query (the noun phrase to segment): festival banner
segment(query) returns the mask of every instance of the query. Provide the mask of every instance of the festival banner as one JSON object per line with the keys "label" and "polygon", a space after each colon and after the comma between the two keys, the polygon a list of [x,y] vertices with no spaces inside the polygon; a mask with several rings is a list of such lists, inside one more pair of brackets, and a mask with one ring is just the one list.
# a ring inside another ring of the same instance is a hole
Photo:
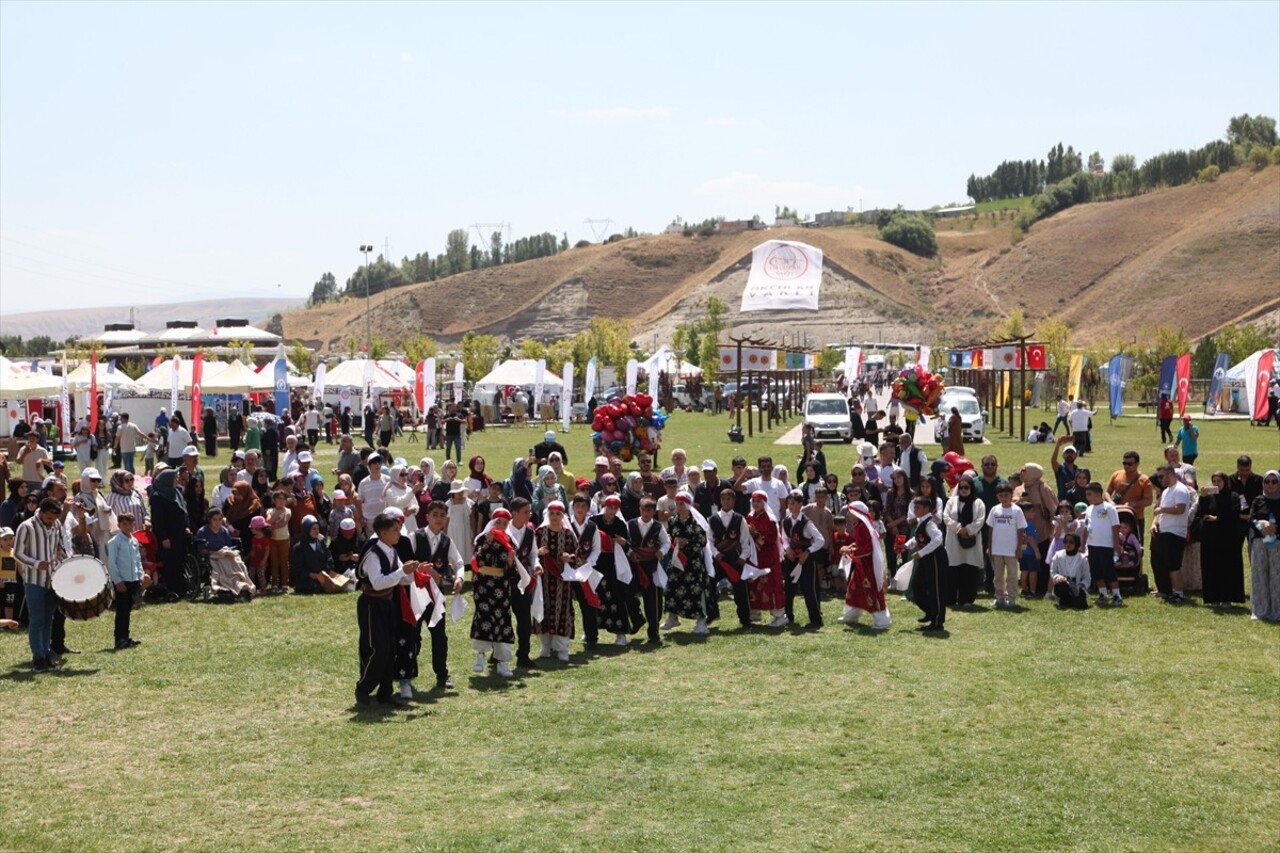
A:
{"label": "festival banner", "polygon": [[636,359],[629,359],[626,364],[625,373],[625,393],[629,396],[634,396],[637,390],[638,368],[638,363]]}
{"label": "festival banner", "polygon": [[1254,388],[1254,403],[1252,415],[1252,419],[1257,422],[1261,422],[1268,417],[1269,409],[1268,393],[1275,367],[1275,350],[1268,350],[1261,355],[1257,362],[1256,382]]}
{"label": "festival banner", "polygon": [[563,367],[562,374],[563,387],[560,399],[560,414],[563,432],[568,432],[570,426],[572,411],[574,367],[572,362],[566,362]]}
{"label": "festival banner", "polygon": [[425,401],[426,379],[425,374],[427,361],[424,359],[419,362],[415,369],[415,375],[414,396],[415,404],[420,412],[426,411]]}
{"label": "festival banner", "polygon": [[436,361],[435,357],[429,357],[420,368],[421,380],[423,387],[422,398],[423,402],[422,411],[426,412],[436,405],[438,393],[437,384],[437,372]]}
{"label": "festival banner", "polygon": [[[763,348],[743,347],[741,351],[742,359],[741,370],[776,370],[776,350]],[[739,367],[738,360],[738,348],[734,346],[720,346],[720,373],[736,371]]]}
{"label": "festival banner", "polygon": [[465,379],[465,370],[463,361],[459,360],[455,365],[453,388],[453,402],[456,404],[462,403]]}
{"label": "festival banner", "polygon": [[[105,414],[110,415],[112,411],[114,396],[114,385],[109,383],[104,390],[104,399],[103,410]],[[108,362],[107,372],[109,376],[116,372],[116,360],[111,358]]]}
{"label": "festival banner", "polygon": [[972,369],[974,352],[969,350],[960,351],[960,367],[963,369]]}
{"label": "festival banner", "polygon": [[1206,404],[1206,412],[1213,414],[1219,409],[1218,398],[1224,389],[1226,373],[1229,366],[1229,356],[1224,352],[1217,353]]}
{"label": "festival banner", "polygon": [[[71,410],[68,380],[68,372],[65,349],[64,350],[62,364],[62,382],[60,394],[61,421],[64,440],[69,440],[71,433]],[[91,427],[91,434],[96,430],[96,422]]]}
{"label": "festival banner", "polygon": [[1069,398],[1079,399],[1079,392],[1082,372],[1084,365],[1084,356],[1081,354],[1072,354],[1070,358],[1069,365],[1067,387],[1067,394]]}
{"label": "festival banner", "polygon": [[196,352],[193,362],[191,394],[191,422],[194,429],[196,424],[202,424],[202,393],[203,353]]}
{"label": "festival banner", "polygon": [[[275,414],[279,417],[289,410],[289,396],[287,380],[287,364],[284,357],[276,357],[273,370]],[[365,376],[369,375],[368,367]]]}
{"label": "festival banner", "polygon": [[589,360],[586,367],[584,391],[584,402],[588,403],[595,397],[597,378],[597,370],[598,362],[596,357],[592,356]]}
{"label": "festival banner", "polygon": [[852,346],[845,349],[845,375],[849,377],[857,377],[860,373],[862,358],[862,351],[860,346]]}
{"label": "festival banner", "polygon": [[1187,402],[1189,395],[1191,360],[1190,354],[1183,354],[1176,359],[1175,373],[1176,379],[1176,394],[1179,416],[1185,415]]}
{"label": "festival banner", "polygon": [[312,396],[313,400],[323,409],[323,399],[326,389],[327,365],[322,361],[317,368],[314,381]]}
{"label": "festival banner", "polygon": [[743,292],[741,312],[773,310],[818,310],[823,266],[823,254],[821,250],[799,242],[771,240],[757,246],[752,252],[752,266]]}
{"label": "festival banner", "polygon": [[955,368],[961,368],[963,361],[963,353],[958,350],[953,350],[948,352],[948,367]]}
{"label": "festival banner", "polygon": [[1047,367],[1047,354],[1045,345],[1041,344],[1030,344],[1026,346],[1026,360],[1028,369],[1035,370],[1045,370]]}
{"label": "festival banner", "polygon": [[928,370],[931,353],[931,346],[927,345],[920,345],[917,362],[917,367],[922,370]]}
{"label": "festival banner", "polygon": [[545,381],[545,377],[546,363],[545,359],[540,359],[536,362],[535,369],[533,400],[532,404],[534,413],[538,411],[542,403]]}
{"label": "festival banner", "polygon": [[1163,361],[1161,365],[1158,385],[1157,400],[1167,396],[1171,401],[1174,396],[1177,369],[1176,364],[1178,359],[1174,356],[1168,356]]}
{"label": "festival banner", "polygon": [[[98,419],[99,414],[97,403],[97,352],[90,350],[90,392],[88,412],[88,420],[91,435],[97,433]],[[69,436],[69,432],[65,427],[69,422],[69,415],[64,415],[64,436]],[[64,359],[64,383],[66,374]]]}
{"label": "festival banner", "polygon": [[1121,354],[1117,354],[1109,361],[1108,370],[1110,409],[1110,416],[1113,420],[1122,416],[1124,391],[1126,387],[1132,362],[1131,358]]}
{"label": "festival banner", "polygon": [[181,360],[179,356],[174,355],[172,361],[170,407],[169,411],[171,416],[178,411],[178,405],[180,382],[180,374]]}
{"label": "festival banner", "polygon": [[972,349],[970,360],[973,368],[981,370],[989,369],[990,362],[985,358],[986,351],[982,349]]}

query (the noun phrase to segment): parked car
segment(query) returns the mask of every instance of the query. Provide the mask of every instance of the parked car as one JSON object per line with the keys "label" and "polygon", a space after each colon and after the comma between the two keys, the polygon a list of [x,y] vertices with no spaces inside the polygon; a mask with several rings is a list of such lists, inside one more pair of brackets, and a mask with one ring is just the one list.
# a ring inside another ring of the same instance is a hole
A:
{"label": "parked car", "polygon": [[940,397],[935,409],[939,417],[934,424],[934,436],[936,441],[942,443],[942,432],[946,420],[950,415],[951,408],[958,408],[962,423],[962,436],[964,441],[981,442],[984,438],[986,414],[982,409],[981,404],[971,388],[953,387],[945,390]]}
{"label": "parked car", "polygon": [[837,438],[846,443],[852,443],[852,427],[848,402],[844,395],[837,393],[810,393],[804,402],[804,424],[813,428],[814,437],[818,439]]}

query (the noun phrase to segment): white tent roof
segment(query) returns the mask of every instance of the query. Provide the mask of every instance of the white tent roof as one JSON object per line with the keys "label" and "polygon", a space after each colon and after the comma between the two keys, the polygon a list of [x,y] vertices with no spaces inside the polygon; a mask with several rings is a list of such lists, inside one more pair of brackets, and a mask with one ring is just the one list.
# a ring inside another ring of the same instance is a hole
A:
{"label": "white tent roof", "polygon": [[[340,363],[336,367],[327,370],[325,380],[326,389],[346,387],[356,389],[363,389],[366,359],[350,359]],[[375,361],[372,384],[375,389],[386,390],[412,390],[412,381],[405,381],[379,363]]]}
{"label": "white tent roof", "polygon": [[377,364],[407,384],[412,387],[416,380],[415,369],[402,361],[391,359],[379,359]]}
{"label": "white tent roof", "polygon": [[270,375],[265,372],[259,374],[238,360],[234,360],[218,372],[217,376],[202,383],[202,392],[213,394],[245,394],[272,391],[274,386]]}
{"label": "white tent roof", "polygon": [[[107,363],[99,362],[96,369],[97,379],[97,385],[99,389],[124,387],[133,384],[133,380],[120,370],[110,371]],[[89,388],[91,383],[90,362],[85,361],[67,374],[69,386],[79,389]]]}
{"label": "white tent roof", "polygon": [[61,391],[61,378],[50,374],[25,372],[11,369],[0,369],[0,399],[32,399],[58,395]]}
{"label": "white tent roof", "polygon": [[[475,388],[488,389],[509,386],[534,386],[537,361],[530,359],[513,359],[502,363],[484,377],[475,383]],[[561,379],[548,367],[544,372],[543,383],[544,389],[558,389],[563,387]]]}
{"label": "white tent roof", "polygon": [[647,374],[658,372],[664,372],[680,375],[702,375],[702,370],[697,365],[678,359],[673,351],[668,347],[664,345],[648,359],[638,366]]}
{"label": "white tent roof", "polygon": [[[135,383],[140,389],[168,391],[172,385],[173,366],[171,358],[164,360],[156,367],[145,374]],[[228,366],[221,362],[205,362],[202,369],[202,388],[207,386]],[[179,375],[179,387],[183,390],[189,390],[191,386],[193,363],[192,359],[182,357]]]}
{"label": "white tent roof", "polygon": [[[1255,404],[1254,398],[1255,394],[1259,359],[1270,350],[1263,349],[1253,353],[1242,361],[1228,369],[1225,376],[1226,381],[1224,387],[1244,389],[1248,412],[1253,412]],[[1275,358],[1280,359],[1280,350]]]}

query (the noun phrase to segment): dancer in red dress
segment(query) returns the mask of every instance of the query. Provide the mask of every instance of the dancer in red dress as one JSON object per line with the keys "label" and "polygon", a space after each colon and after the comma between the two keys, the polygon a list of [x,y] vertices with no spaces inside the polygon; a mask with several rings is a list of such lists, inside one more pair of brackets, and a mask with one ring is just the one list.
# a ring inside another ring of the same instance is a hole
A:
{"label": "dancer in red dress", "polygon": [[787,623],[785,612],[784,589],[781,567],[781,548],[778,523],[769,505],[769,495],[763,491],[754,491],[751,497],[752,513],[746,518],[756,549],[755,566],[769,572],[749,582],[749,597],[753,622],[759,614],[767,612],[772,618],[769,627],[784,627]]}
{"label": "dancer in red dress", "polygon": [[852,526],[852,544],[841,548],[841,568],[847,571],[848,579],[845,598],[845,610],[841,620],[849,625],[856,624],[864,613],[872,613],[874,630],[884,630],[890,627],[891,621],[886,604],[884,589],[886,563],[882,545],[875,533],[874,522],[865,503],[857,500],[846,508],[847,516]]}

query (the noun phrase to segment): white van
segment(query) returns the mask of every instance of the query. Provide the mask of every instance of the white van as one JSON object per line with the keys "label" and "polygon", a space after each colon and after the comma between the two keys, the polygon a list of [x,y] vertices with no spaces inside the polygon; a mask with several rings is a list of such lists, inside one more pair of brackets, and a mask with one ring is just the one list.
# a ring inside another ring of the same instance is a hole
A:
{"label": "white van", "polygon": [[804,424],[812,427],[816,439],[838,438],[847,444],[852,442],[852,427],[847,399],[841,393],[810,393],[804,402]]}

